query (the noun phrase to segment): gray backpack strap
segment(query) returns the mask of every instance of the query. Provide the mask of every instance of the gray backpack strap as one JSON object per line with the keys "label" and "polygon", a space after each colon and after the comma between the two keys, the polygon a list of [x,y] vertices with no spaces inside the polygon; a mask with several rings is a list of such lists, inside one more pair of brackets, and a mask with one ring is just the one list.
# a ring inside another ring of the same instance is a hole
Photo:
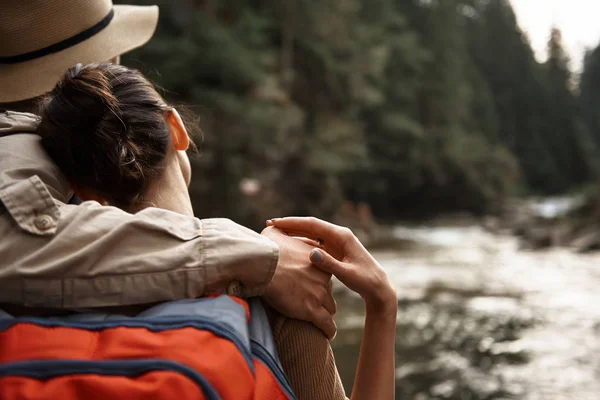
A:
{"label": "gray backpack strap", "polygon": [[266,350],[277,359],[278,364],[279,362],[279,358],[268,317],[263,305],[261,299],[257,297],[252,297],[254,298],[247,299],[250,309],[251,320],[249,326],[249,332],[251,340],[258,343]]}
{"label": "gray backpack strap", "polygon": [[249,327],[249,332],[252,354],[269,368],[279,383],[290,399],[295,399],[294,393],[287,379],[280,360],[271,328],[266,311],[260,298],[254,297],[247,300],[249,307],[251,317]]}

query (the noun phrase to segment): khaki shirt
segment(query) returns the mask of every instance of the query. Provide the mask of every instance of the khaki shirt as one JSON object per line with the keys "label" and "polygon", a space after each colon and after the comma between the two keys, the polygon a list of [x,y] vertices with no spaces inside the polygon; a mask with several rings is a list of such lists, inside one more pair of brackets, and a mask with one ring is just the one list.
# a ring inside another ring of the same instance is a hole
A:
{"label": "khaki shirt", "polygon": [[279,255],[277,245],[268,239],[227,219],[210,219],[202,220],[155,208],[148,208],[133,215],[114,207],[104,206],[92,201],[76,205],[66,204],[74,193],[66,179],[41,148],[39,137],[34,134],[40,119],[32,114],[0,111],[0,303],[10,303],[36,307],[69,308],[106,307],[155,302],[200,296],[207,293],[220,292],[244,296],[260,295],[273,277]]}

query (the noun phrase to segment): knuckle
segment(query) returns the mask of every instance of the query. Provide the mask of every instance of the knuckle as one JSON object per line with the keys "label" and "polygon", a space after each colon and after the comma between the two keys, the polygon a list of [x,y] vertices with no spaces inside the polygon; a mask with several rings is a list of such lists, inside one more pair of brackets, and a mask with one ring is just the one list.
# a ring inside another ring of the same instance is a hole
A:
{"label": "knuckle", "polygon": [[307,321],[313,321],[315,320],[315,316],[314,309],[311,307],[309,302],[306,302],[302,308],[299,312],[300,319]]}
{"label": "knuckle", "polygon": [[305,302],[305,306],[309,313],[315,314],[318,310],[320,306],[321,303],[319,298],[318,298],[316,294],[312,293],[306,300]]}
{"label": "knuckle", "polygon": [[319,314],[319,320],[323,326],[330,328],[333,322],[333,318],[331,316],[328,312],[323,312]]}
{"label": "knuckle", "polygon": [[[331,285],[332,278],[332,274],[327,272],[319,271],[322,272],[319,276],[320,283],[325,289],[329,289]],[[335,261],[331,261],[332,263]]]}
{"label": "knuckle", "polygon": [[320,304],[324,303],[329,295],[325,287],[320,287],[318,291],[318,294],[316,294],[316,299]]}
{"label": "knuckle", "polygon": [[339,235],[342,240],[343,245],[347,245],[356,239],[356,237],[351,229],[346,227],[344,227],[340,229],[340,231]]}
{"label": "knuckle", "polygon": [[261,231],[261,234],[266,235],[267,235],[275,230],[276,228],[272,226],[269,226],[265,228]]}
{"label": "knuckle", "polygon": [[341,230],[341,236],[345,237],[346,238],[350,238],[354,236],[354,234],[350,228],[346,227],[342,227]]}
{"label": "knuckle", "polygon": [[315,309],[320,309],[323,302],[323,298],[321,296],[317,295],[311,299],[311,304],[314,310]]}
{"label": "knuckle", "polygon": [[315,325],[328,337],[330,337],[332,333],[331,331],[331,327],[327,320],[322,319],[315,323]]}

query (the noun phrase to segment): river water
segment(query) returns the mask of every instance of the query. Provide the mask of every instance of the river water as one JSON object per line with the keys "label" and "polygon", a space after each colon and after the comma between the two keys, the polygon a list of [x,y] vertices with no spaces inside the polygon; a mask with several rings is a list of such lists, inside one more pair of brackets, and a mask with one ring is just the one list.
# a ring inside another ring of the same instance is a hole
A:
{"label": "river water", "polygon": [[[396,347],[396,399],[431,399],[600,399],[600,254],[578,254],[564,248],[533,252],[519,250],[518,240],[511,236],[490,233],[476,224],[464,226],[397,226],[392,233],[398,244],[371,251],[386,270],[397,288],[399,299]],[[332,344],[340,372],[348,394],[351,388],[364,317],[361,300],[336,284],[336,297],[339,307],[337,319],[339,334]]]}

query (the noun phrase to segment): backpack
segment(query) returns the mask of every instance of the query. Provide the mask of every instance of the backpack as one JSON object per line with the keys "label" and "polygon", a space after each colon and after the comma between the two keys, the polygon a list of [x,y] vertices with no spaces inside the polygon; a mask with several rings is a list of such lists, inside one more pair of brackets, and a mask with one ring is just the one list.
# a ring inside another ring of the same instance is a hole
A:
{"label": "backpack", "polygon": [[263,399],[284,400],[295,399],[279,361],[265,310],[257,297],[247,302],[235,297],[219,296],[198,299],[174,301],[157,305],[134,317],[103,314],[80,314],[63,317],[39,318],[0,316],[0,400],[56,399],[65,400],[159,399],[172,400],[222,399],[226,400]]}

